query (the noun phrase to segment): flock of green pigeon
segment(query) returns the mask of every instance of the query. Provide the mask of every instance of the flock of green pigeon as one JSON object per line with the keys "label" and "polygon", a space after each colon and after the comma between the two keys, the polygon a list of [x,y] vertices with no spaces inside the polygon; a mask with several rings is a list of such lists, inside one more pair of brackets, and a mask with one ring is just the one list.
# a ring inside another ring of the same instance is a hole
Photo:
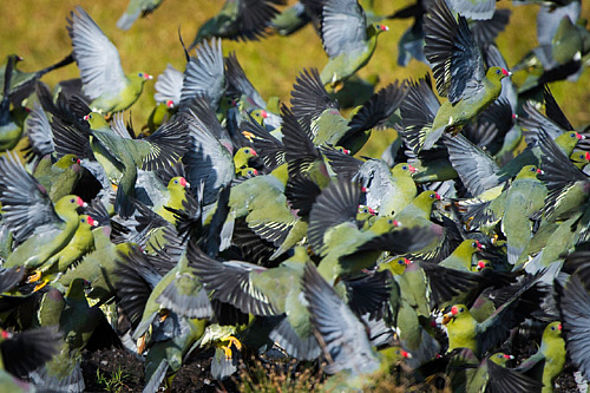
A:
{"label": "flock of green pigeon", "polygon": [[[155,107],[146,126],[135,130],[124,118],[153,76],[143,71],[126,73],[121,66],[117,49],[83,8],[78,7],[66,18],[72,53],[58,64],[34,73],[19,72],[20,56],[9,55],[1,73],[0,157],[0,392],[84,392],[81,362],[86,351],[115,346],[131,351],[144,362],[145,393],[171,384],[175,374],[194,351],[213,352],[210,373],[216,381],[232,377],[241,363],[255,357],[321,364],[325,376],[318,392],[358,392],[371,387],[379,377],[398,371],[411,383],[429,383],[452,392],[551,392],[564,368],[584,390],[590,377],[590,203],[590,149],[584,131],[574,129],[551,94],[548,82],[577,79],[590,58],[590,38],[577,1],[536,0],[538,45],[511,70],[526,73],[525,82],[517,87],[494,39],[509,22],[510,12],[490,0],[422,0],[389,16],[375,13],[369,0],[302,0],[285,8],[280,0],[227,0],[218,15],[205,22],[186,51],[185,71],[169,66],[156,79]],[[262,98],[247,77],[234,52],[224,57],[221,40],[256,40],[272,34],[290,35],[310,22],[317,31],[329,60],[322,69],[303,69],[294,82],[289,104]],[[399,41],[399,66],[413,59],[430,64],[433,76],[397,81],[373,93],[374,85],[354,74],[370,61],[388,19],[414,18],[415,22]],[[132,0],[116,26],[128,30],[137,18],[156,10],[162,0]],[[379,158],[358,155],[373,131],[398,135]],[[81,78],[59,82],[52,90],[39,80],[45,73],[75,61]],[[346,96],[361,97],[369,92],[369,99],[345,114]],[[28,145],[22,152],[12,151],[23,137]]]}

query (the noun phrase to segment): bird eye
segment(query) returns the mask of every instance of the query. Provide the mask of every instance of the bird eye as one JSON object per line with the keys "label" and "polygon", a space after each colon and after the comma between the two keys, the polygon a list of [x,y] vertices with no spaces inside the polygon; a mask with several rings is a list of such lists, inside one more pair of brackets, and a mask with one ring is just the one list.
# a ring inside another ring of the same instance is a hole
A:
{"label": "bird eye", "polygon": [[403,259],[399,259],[398,262],[399,265],[405,265],[405,263]]}
{"label": "bird eye", "polygon": [[476,242],[472,242],[472,247],[476,247],[476,245],[477,247]]}
{"label": "bird eye", "polygon": [[250,152],[250,150],[248,149],[244,149],[244,153],[247,154],[251,153]]}
{"label": "bird eye", "polygon": [[71,203],[75,203],[75,199],[71,199],[70,201]]}
{"label": "bird eye", "polygon": [[174,183],[177,184],[178,184],[178,180],[174,180]]}
{"label": "bird eye", "polygon": [[83,217],[81,220],[81,223],[85,223],[85,219]]}
{"label": "bird eye", "polygon": [[501,72],[502,71],[498,69],[497,71],[496,69],[496,74],[498,74],[498,76]]}
{"label": "bird eye", "polygon": [[387,222],[389,225],[393,225],[394,220],[392,219],[388,219]]}
{"label": "bird eye", "polygon": [[145,75],[141,72],[139,73],[138,74],[139,77],[143,77]]}
{"label": "bird eye", "polygon": [[583,160],[585,157],[585,156],[586,155],[582,154],[578,156],[580,157],[579,158]]}
{"label": "bird eye", "polygon": [[71,160],[72,162],[76,162],[77,160],[77,158],[76,157],[72,157]]}
{"label": "bird eye", "polygon": [[463,312],[464,310],[464,308],[462,307],[458,309],[460,310],[458,311]]}
{"label": "bird eye", "polygon": [[576,134],[575,133],[571,133],[570,135],[572,138],[576,137]]}
{"label": "bird eye", "polygon": [[554,331],[555,330],[555,326],[552,326],[551,329],[552,330]]}
{"label": "bird eye", "polygon": [[430,198],[435,198],[435,194],[430,194]]}
{"label": "bird eye", "polygon": [[402,166],[402,170],[407,170],[408,169],[407,165],[403,165],[405,166]]}
{"label": "bird eye", "polygon": [[532,172],[536,172],[536,167],[535,169],[534,167],[529,170]]}

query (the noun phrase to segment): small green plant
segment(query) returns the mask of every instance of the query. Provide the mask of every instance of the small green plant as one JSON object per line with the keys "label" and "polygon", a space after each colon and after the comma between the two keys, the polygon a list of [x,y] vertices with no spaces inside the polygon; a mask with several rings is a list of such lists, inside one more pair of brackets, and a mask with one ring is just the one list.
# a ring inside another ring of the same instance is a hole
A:
{"label": "small green plant", "polygon": [[109,376],[105,373],[101,372],[101,370],[97,368],[97,380],[98,384],[104,386],[105,390],[110,393],[121,393],[124,387],[128,389],[128,386],[123,382],[128,378],[128,374],[124,372],[122,368],[118,367],[116,371]]}

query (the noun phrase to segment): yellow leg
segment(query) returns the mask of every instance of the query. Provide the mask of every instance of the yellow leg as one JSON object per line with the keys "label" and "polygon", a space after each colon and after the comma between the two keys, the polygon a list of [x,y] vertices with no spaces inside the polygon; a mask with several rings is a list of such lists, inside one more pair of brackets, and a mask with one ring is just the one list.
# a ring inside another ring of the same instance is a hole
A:
{"label": "yellow leg", "polygon": [[243,349],[242,348],[242,345],[240,341],[235,337],[230,335],[231,336],[226,337],[225,341],[229,341],[230,345],[232,344],[239,350]]}
{"label": "yellow leg", "polygon": [[42,275],[41,271],[37,270],[35,270],[33,274],[29,275],[27,278],[26,283],[32,283],[36,282],[40,280]]}
{"label": "yellow leg", "polygon": [[36,292],[43,288],[48,284],[49,280],[44,280],[37,284],[33,290],[33,292]]}
{"label": "yellow leg", "polygon": [[137,350],[138,354],[142,354],[144,352],[146,344],[145,342],[146,338],[146,335],[144,334],[138,339],[137,344]]}

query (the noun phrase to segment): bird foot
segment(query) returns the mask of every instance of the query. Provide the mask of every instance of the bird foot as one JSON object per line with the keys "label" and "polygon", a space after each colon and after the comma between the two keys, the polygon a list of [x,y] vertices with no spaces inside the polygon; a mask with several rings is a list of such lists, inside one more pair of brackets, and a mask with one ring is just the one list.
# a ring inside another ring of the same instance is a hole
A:
{"label": "bird foot", "polygon": [[144,333],[137,341],[137,350],[138,354],[142,354],[144,352],[146,345],[146,336]]}
{"label": "bird foot", "polygon": [[252,143],[255,136],[254,134],[248,131],[242,131],[242,135]]}
{"label": "bird foot", "polygon": [[43,280],[34,287],[33,292],[36,292],[43,288],[48,284],[49,280]]}
{"label": "bird foot", "polygon": [[222,343],[221,348],[224,352],[225,356],[228,360],[232,358],[232,353],[233,353],[231,348],[232,344],[236,347],[238,351],[241,351],[242,347],[242,345],[240,341],[235,337],[230,335],[223,340],[224,342],[228,342],[228,344],[223,344]]}
{"label": "bird foot", "polygon": [[29,275],[26,280],[27,285],[28,284],[36,282],[40,280],[42,275],[41,271],[37,270],[35,270],[33,274]]}

